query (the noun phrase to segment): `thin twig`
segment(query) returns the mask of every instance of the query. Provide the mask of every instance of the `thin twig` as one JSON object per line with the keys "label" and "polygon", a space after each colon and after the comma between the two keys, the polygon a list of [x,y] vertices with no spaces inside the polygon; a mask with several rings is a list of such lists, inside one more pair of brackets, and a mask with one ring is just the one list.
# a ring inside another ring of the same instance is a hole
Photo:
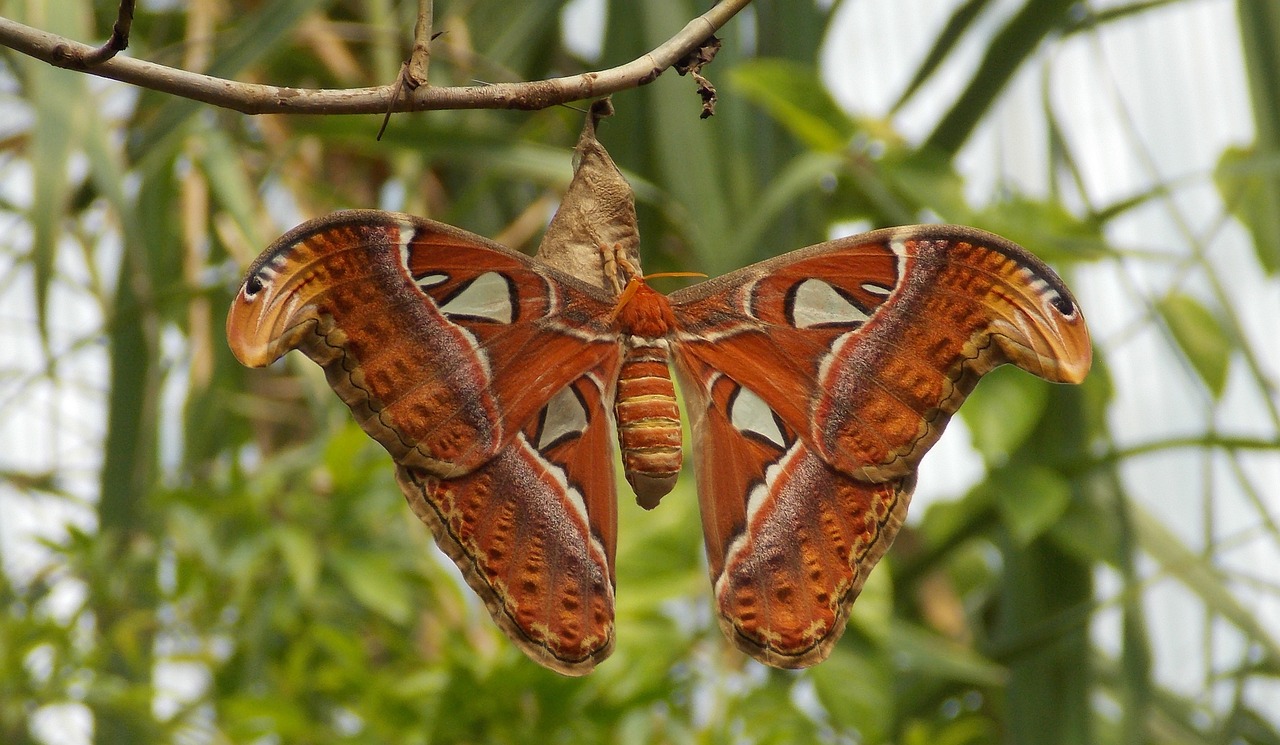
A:
{"label": "thin twig", "polygon": [[73,61],[74,66],[81,68],[87,68],[101,64],[113,58],[121,51],[127,48],[129,37],[134,16],[135,0],[121,0],[110,38],[101,46],[81,55]]}
{"label": "thin twig", "polygon": [[402,65],[394,84],[391,100],[375,139],[380,141],[388,126],[394,110],[394,102],[400,99],[402,89],[407,86],[411,90],[428,85],[428,71],[430,60],[430,42],[434,40],[438,34],[432,34],[433,16],[433,0],[419,0],[419,10],[415,30],[414,43],[409,60]]}
{"label": "thin twig", "polygon": [[406,76],[405,82],[412,88],[417,88],[428,84],[428,72],[430,61],[430,52],[429,45],[432,38],[433,18],[433,0],[419,0],[418,16],[414,34],[414,42],[408,64],[402,74]]}
{"label": "thin twig", "polygon": [[[304,89],[242,83],[184,71],[128,57],[116,57],[84,71],[88,73],[246,113],[356,114],[451,109],[505,109],[536,110],[567,102],[597,97],[647,84],[705,41],[751,1],[723,0],[707,12],[689,22],[679,33],[647,54],[621,66],[578,75],[531,82],[455,87],[422,86],[396,101],[393,84],[359,89]],[[68,61],[93,49],[83,44],[0,17],[0,44],[53,65],[80,69]]]}

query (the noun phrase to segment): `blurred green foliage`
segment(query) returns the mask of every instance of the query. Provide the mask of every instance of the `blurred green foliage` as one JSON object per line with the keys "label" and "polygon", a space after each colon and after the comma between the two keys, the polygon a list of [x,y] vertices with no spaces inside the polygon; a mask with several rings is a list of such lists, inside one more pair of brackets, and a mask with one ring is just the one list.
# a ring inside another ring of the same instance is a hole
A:
{"label": "blurred green foliage", "polygon": [[[34,198],[0,208],[31,226],[31,249],[6,260],[7,277],[29,271],[47,381],[62,374],[48,327],[62,322],[52,298],[66,252],[118,251],[112,267],[78,286],[96,300],[102,321],[85,343],[104,343],[102,461],[91,525],[46,543],[52,561],[33,577],[0,576],[0,742],[37,742],[33,721],[52,706],[80,703],[92,716],[94,742],[625,743],[1280,743],[1273,721],[1240,699],[1225,713],[1156,684],[1135,557],[1150,555],[1260,651],[1240,682],[1280,674],[1280,650],[1267,628],[1222,589],[1211,558],[1192,551],[1126,498],[1104,412],[1111,392],[1105,357],[1084,387],[1065,390],[1004,370],[983,384],[963,411],[987,476],[963,498],[931,509],[873,575],[831,660],[802,673],[764,669],[729,648],[712,617],[691,479],[650,515],[623,499],[618,556],[618,651],[587,679],[566,679],[535,666],[506,641],[400,499],[386,454],[361,433],[313,366],[293,358],[266,371],[243,370],[228,353],[220,329],[241,267],[292,221],[338,208],[380,206],[423,214],[530,250],[568,177],[581,111],[447,111],[394,117],[379,143],[380,116],[246,117],[148,91],[129,92],[4,51],[5,106],[22,106],[26,123],[0,138],[0,159],[30,162]],[[921,145],[907,141],[889,121],[854,118],[835,103],[819,74],[819,51],[839,3],[760,2],[722,31],[727,44],[707,73],[722,89],[716,117],[703,123],[692,83],[670,72],[645,88],[618,94],[600,137],[636,187],[647,270],[724,271],[826,238],[833,223],[898,224],[934,217],[1000,231],[1071,273],[1073,265],[1114,256],[1103,233],[1108,220],[1157,196],[1080,211],[1058,198],[1009,193],[979,209],[969,204],[953,159],[1011,80],[1033,62],[1040,44],[1175,3],[1145,2],[1093,16],[1085,3],[1024,0],[990,36],[980,64]],[[139,10],[129,54],[230,78],[304,87],[352,87],[392,81],[408,48],[416,3],[387,0],[274,0],[220,4],[198,0]],[[703,8],[692,0],[608,1],[599,60],[581,60],[564,44],[561,0],[437,2],[432,84],[539,79],[624,63],[662,42]],[[1222,395],[1232,355],[1246,354],[1231,317],[1186,294],[1171,294],[1153,310],[1212,398]],[[1263,266],[1275,272],[1275,211],[1250,196],[1278,183],[1273,125],[1253,147],[1224,154],[1217,182],[1254,237]],[[76,39],[105,39],[116,9],[108,0],[0,2],[2,14]],[[960,1],[898,103],[955,63],[958,42],[990,3]],[[1280,33],[1267,0],[1242,1],[1250,79],[1269,81]],[[1098,571],[1119,576],[1120,644],[1106,652],[1090,641]],[[12,471],[0,475],[16,493],[76,503],[59,479]],[[69,614],[51,596],[69,582],[84,594]],[[1261,126],[1270,121],[1275,86],[1256,86]],[[1065,143],[1056,141],[1055,168],[1075,169]]]}

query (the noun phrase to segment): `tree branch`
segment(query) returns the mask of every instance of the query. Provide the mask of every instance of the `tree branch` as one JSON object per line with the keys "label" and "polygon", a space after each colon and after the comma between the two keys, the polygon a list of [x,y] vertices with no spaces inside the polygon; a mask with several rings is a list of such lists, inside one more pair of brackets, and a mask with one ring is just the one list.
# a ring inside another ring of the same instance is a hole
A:
{"label": "tree branch", "polygon": [[243,83],[199,74],[127,57],[116,57],[88,68],[80,62],[96,48],[0,17],[0,44],[55,66],[73,69],[248,114],[280,113],[355,114],[454,109],[503,109],[536,110],[564,103],[601,96],[647,84],[703,43],[751,0],[722,0],[707,12],[694,19],[670,39],[647,54],[621,66],[578,75],[531,82],[452,87],[421,86],[405,95],[395,96],[395,84],[357,89],[302,89]]}

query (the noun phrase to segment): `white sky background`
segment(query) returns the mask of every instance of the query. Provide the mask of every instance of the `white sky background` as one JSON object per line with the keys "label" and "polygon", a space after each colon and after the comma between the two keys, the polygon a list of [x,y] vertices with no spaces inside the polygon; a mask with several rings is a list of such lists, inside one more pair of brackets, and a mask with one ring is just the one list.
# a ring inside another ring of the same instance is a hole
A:
{"label": "white sky background", "polygon": [[[1175,255],[1188,253],[1177,223],[1184,221],[1195,234],[1210,234],[1224,211],[1210,176],[1223,149],[1253,139],[1233,1],[1205,0],[1153,12],[1054,45],[1016,80],[960,158],[974,204],[985,203],[999,189],[1047,194],[1046,146],[1040,87],[1047,68],[1052,104],[1082,167],[1090,203],[1102,206],[1147,190],[1155,183],[1189,179],[1171,204],[1141,210],[1113,227],[1115,245]],[[31,239],[15,216],[0,213],[0,345],[6,358],[0,374],[0,471],[58,471],[62,485],[88,502],[94,498],[104,416],[105,354],[101,345],[80,343],[101,325],[101,313],[77,286],[90,276],[78,250],[64,251],[51,330],[60,383],[37,382],[43,358],[34,331],[30,275],[13,269]],[[1117,385],[1109,418],[1121,447],[1214,428],[1226,435],[1277,437],[1261,410],[1260,395],[1236,359],[1223,405],[1212,406],[1147,309],[1175,280],[1171,262],[1130,259],[1089,266],[1069,278]],[[823,53],[824,73],[842,105],[861,115],[884,115],[957,2],[933,0],[846,0]],[[1176,451],[1130,460],[1122,473],[1131,495],[1195,551],[1206,548],[1205,504],[1211,494],[1216,542],[1257,525],[1224,458]],[[1212,661],[1203,654],[1204,614],[1195,598],[1172,580],[1156,580],[1146,600],[1159,679],[1190,696],[1202,696],[1211,672],[1237,665],[1243,652],[1232,629],[1215,629]],[[1211,241],[1213,259],[1232,279],[1235,306],[1272,381],[1280,378],[1280,281],[1263,279],[1243,230],[1231,222]],[[59,536],[64,523],[92,526],[90,507],[30,498],[0,483],[0,560],[13,577],[30,577],[48,558],[33,539]],[[959,418],[924,463],[913,513],[918,518],[932,501],[957,497],[982,475]],[[972,71],[955,65],[917,97],[894,119],[900,131],[916,140],[926,135]],[[1275,542],[1241,539],[1219,562],[1280,584]],[[1246,472],[1280,520],[1280,458],[1273,453],[1248,461]],[[588,56],[600,38],[595,0],[577,0],[565,22]],[[46,711],[41,730],[82,733],[56,742],[87,742],[87,718],[74,708]],[[0,191],[19,204],[29,204],[30,178],[21,162],[0,163]],[[1280,637],[1280,607],[1272,600],[1236,593]],[[1117,650],[1118,614],[1102,612],[1095,623],[1095,636],[1104,649]],[[11,85],[0,80],[0,135],[26,125],[3,98]],[[1005,0],[980,19],[985,29],[997,29],[1020,3]],[[983,34],[969,34],[961,48],[970,66],[984,54]],[[1178,288],[1209,301],[1207,288],[1193,276]],[[1104,570],[1098,581],[1104,597],[1118,588],[1117,580]],[[74,581],[59,586],[70,608],[80,593]],[[110,278],[110,249],[94,257]],[[1253,692],[1280,702],[1280,687]],[[1211,691],[1220,704],[1230,691],[1223,685]]]}

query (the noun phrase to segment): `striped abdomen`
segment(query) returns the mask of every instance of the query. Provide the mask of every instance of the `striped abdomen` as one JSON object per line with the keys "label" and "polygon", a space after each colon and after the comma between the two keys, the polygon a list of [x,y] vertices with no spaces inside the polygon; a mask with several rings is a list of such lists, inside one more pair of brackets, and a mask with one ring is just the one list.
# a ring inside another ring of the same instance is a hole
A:
{"label": "striped abdomen", "polygon": [[619,376],[615,412],[625,475],[636,494],[638,503],[646,509],[651,509],[673,488],[681,468],[682,458],[680,415],[668,366],[669,351],[665,340],[634,342],[626,345],[623,362]]}

